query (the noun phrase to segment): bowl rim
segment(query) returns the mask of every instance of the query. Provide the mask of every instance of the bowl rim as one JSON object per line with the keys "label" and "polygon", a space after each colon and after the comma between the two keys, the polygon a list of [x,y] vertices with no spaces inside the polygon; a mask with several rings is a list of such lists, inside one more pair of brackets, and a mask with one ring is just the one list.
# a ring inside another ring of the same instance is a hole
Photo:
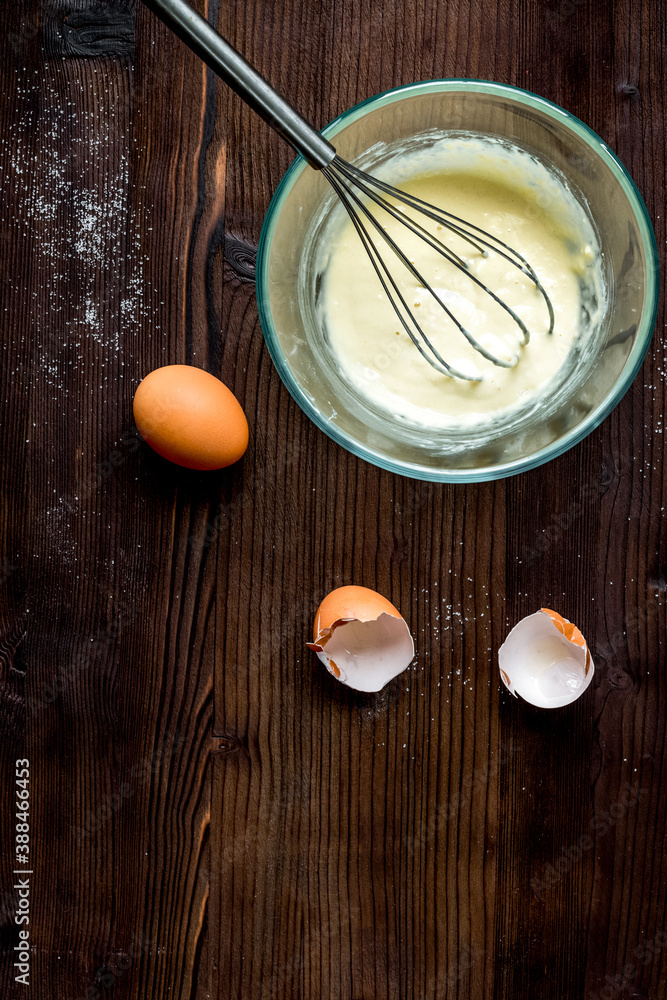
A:
{"label": "bowl rim", "polygon": [[643,198],[624,164],[595,131],[570,112],[551,101],[522,88],[482,79],[450,78],[420,81],[390,89],[364,99],[339,115],[322,129],[322,134],[329,138],[368,112],[371,105],[393,103],[414,94],[461,90],[511,98],[520,104],[542,110],[547,116],[564,122],[606,162],[627,196],[639,228],[647,264],[646,303],[635,342],[613,391],[576,426],[554,442],[523,458],[495,465],[466,469],[439,469],[389,457],[349,436],[321,413],[295,379],[278,341],[268,301],[268,262],[275,225],[287,196],[299,176],[309,166],[304,158],[298,155],[283,176],[269,205],[261,231],[256,260],[256,293],[260,323],[268,350],[281,379],[295,401],[320,430],[349,452],[380,468],[412,478],[433,482],[482,482],[506,478],[535,468],[565,453],[589,435],[619,403],[636,377],[645,357],[654,332],[659,299],[659,260],[655,233]]}

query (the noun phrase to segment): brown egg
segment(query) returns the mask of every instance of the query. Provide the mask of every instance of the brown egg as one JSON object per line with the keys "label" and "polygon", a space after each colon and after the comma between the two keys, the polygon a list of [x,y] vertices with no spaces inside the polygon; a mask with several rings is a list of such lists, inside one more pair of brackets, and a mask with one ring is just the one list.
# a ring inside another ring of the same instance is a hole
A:
{"label": "brown egg", "polygon": [[212,470],[229,466],[242,457],[248,445],[248,424],[241,406],[230,390],[218,379],[204,370],[187,365],[171,365],[154,370],[145,377],[136,390],[133,403],[133,412],[137,427],[144,440],[162,457],[187,468],[201,470]]}

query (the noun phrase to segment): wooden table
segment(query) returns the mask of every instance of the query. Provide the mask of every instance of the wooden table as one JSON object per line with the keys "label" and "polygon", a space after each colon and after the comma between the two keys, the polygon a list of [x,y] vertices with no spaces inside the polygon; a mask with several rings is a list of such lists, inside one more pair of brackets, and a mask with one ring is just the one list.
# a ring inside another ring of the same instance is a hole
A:
{"label": "wooden table", "polygon": [[[664,313],[642,371],[618,408],[586,441],[549,465],[511,480],[463,487],[412,482],[359,462],[318,432],[292,401],[271,364],[258,323],[252,269],[262,219],[291,152],[140,5],[118,0],[27,0],[3,5],[1,137],[2,447],[0,661],[1,802],[0,991],[3,998],[172,998],[350,1000],[485,998],[667,998],[667,946],[665,605],[667,590]],[[199,0],[198,9],[316,124],[380,90],[427,77],[482,77],[515,84],[555,100],[591,125],[631,169],[665,247],[666,2],[633,0],[381,0]],[[138,381],[156,366],[178,361],[205,367],[230,385],[248,414],[252,440],[242,464],[220,473],[196,474],[167,465],[138,441],[130,404]],[[359,696],[334,682],[305,648],[315,607],[330,588],[351,581],[378,589],[402,609],[418,642],[417,665],[376,697]],[[586,697],[562,712],[533,711],[501,690],[495,654],[510,625],[542,605],[554,606],[581,626],[595,654],[596,677]],[[30,986],[14,982],[21,907],[14,872],[15,760],[27,758],[30,766]]]}

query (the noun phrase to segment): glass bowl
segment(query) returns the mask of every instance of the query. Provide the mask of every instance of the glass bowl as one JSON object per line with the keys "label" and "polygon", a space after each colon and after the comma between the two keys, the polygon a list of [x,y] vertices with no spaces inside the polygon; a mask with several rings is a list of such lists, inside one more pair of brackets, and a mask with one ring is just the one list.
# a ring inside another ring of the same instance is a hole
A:
{"label": "glass bowl", "polygon": [[545,99],[513,87],[484,81],[446,80],[417,83],[378,95],[350,109],[322,130],[345,160],[368,162],[370,156],[416,137],[468,133],[499,138],[526,150],[562,177],[589,214],[600,244],[607,295],[606,309],[591,349],[582,353],[564,374],[549,397],[483,429],[435,430],[406,423],[375,407],[345,382],[315,317],[317,234],[335,199],[326,179],[299,157],[287,171],[269,207],[260,238],[256,275],[259,315],[267,346],[282,380],[300,407],[327,435],[354,454],[387,470],[428,481],[477,482],[505,477],[538,466],[565,452],[592,431],[621,399],[637,373],[652,337],[658,301],[658,259],[654,233],[644,203],[626,169],[597,135],[575,117]]}

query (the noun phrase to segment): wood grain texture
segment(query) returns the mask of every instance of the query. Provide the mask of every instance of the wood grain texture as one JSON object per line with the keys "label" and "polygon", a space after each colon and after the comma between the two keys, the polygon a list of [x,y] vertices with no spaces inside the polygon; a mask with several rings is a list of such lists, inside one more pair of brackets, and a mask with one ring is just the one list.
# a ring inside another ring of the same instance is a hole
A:
{"label": "wood grain texture", "polygon": [[[584,442],[549,465],[508,481],[462,487],[411,482],[369,466],[342,451],[308,421],[281,384],[262,340],[252,279],[253,254],[272,193],[292,153],[141,6],[123,0],[29,0],[2,9],[0,172],[3,451],[0,514],[0,793],[1,797],[0,994],[4,996],[248,1000],[524,1000],[666,1000],[667,916],[665,737],[667,546],[664,524],[665,309],[643,369],[618,409]],[[665,248],[666,5],[660,0],[381,0],[198,1],[196,7],[318,126],[358,101],[391,86],[431,77],[482,77],[523,86],[561,104],[590,124],[629,166]],[[234,390],[248,414],[252,440],[242,464],[220,474],[196,475],[167,466],[138,441],[130,418],[133,390],[148,370],[173,361],[205,366]],[[403,610],[418,644],[415,664],[378,696],[360,696],[333,682],[304,647],[316,605],[330,588],[350,581],[379,589]],[[587,697],[556,714],[534,711],[500,689],[495,654],[510,625],[541,605],[553,606],[582,626],[598,667]],[[16,897],[11,888],[14,759],[31,758],[33,819],[32,974],[29,994],[13,984]]]}
{"label": "wood grain texture", "polygon": [[[205,258],[216,200],[200,206],[199,174],[225,159],[221,138],[205,132],[210,99],[204,72],[183,50],[153,53],[153,24],[145,24],[140,46],[152,56],[137,70],[127,43],[128,18],[134,44],[134,13],[129,4],[111,5],[50,3],[17,11],[3,66],[3,254],[6,333],[2,399],[8,404],[2,513],[7,559],[19,568],[7,579],[8,644],[22,627],[21,669],[2,676],[13,698],[23,697],[25,754],[32,763],[32,847],[34,863],[31,997],[207,995],[207,969],[199,967],[208,898],[208,842],[216,551],[202,542],[218,482],[202,477],[175,476],[140,445],[131,420],[131,397],[139,378],[161,363],[194,359],[210,364],[206,303],[192,294],[192,260]],[[4,925],[2,996],[9,995],[16,928]],[[3,882],[11,887],[11,857],[4,855]],[[62,25],[73,23],[79,35],[74,42]]]}

